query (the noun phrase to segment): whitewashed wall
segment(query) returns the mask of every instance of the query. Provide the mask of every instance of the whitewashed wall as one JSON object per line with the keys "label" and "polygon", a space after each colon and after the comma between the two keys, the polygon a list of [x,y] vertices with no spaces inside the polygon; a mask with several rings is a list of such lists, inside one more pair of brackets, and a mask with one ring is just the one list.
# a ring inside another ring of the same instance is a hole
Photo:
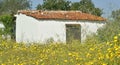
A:
{"label": "whitewashed wall", "polygon": [[81,26],[81,36],[82,42],[86,37],[86,35],[92,33],[92,32],[96,32],[99,27],[103,27],[101,26],[105,24],[103,23],[99,23],[91,22],[93,23],[86,21],[78,21],[62,20],[38,20],[34,18],[21,14],[19,14],[18,16],[17,14],[16,27],[16,41],[19,42],[45,42],[47,40],[51,38],[53,38],[55,42],[59,41],[64,42],[66,42],[66,31],[65,27],[66,28],[65,24],[80,24]]}

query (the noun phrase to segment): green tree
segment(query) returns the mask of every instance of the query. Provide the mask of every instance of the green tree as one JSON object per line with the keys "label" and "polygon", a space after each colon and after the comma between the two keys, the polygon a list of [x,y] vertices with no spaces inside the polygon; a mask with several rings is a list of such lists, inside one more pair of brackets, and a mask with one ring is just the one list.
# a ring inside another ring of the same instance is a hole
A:
{"label": "green tree", "polygon": [[3,32],[2,30],[3,36],[4,34],[6,38],[7,35],[10,35],[12,38],[13,40],[15,36],[15,29],[14,31],[15,27],[15,17],[11,15],[2,15],[1,17],[0,15],[0,20],[3,24],[5,28]]}
{"label": "green tree", "polygon": [[117,10],[113,11],[112,10],[112,15],[110,16],[114,19],[120,19],[120,9]]}
{"label": "green tree", "polygon": [[73,4],[72,2],[71,9],[72,10],[80,10],[80,3],[78,2],[74,2]]}
{"label": "green tree", "polygon": [[6,35],[10,35],[14,40],[15,34],[15,20],[14,22],[15,19],[14,14],[16,14],[18,10],[29,9],[30,9],[31,5],[31,1],[29,0],[0,0],[0,14],[2,14],[2,16],[0,16],[0,20],[3,24],[5,27],[4,32],[3,30],[3,35],[8,36]]}
{"label": "green tree", "polygon": [[40,4],[38,4],[36,8],[38,10],[42,10],[43,8],[44,7]]}
{"label": "green tree", "polygon": [[[2,9],[1,5],[2,7],[2,1],[0,0],[0,12],[1,12],[1,7]],[[0,14],[1,14],[1,13],[0,13]]]}
{"label": "green tree", "polygon": [[96,8],[92,2],[91,0],[81,0],[80,2],[76,2],[72,3],[70,1],[66,0],[44,0],[42,6],[40,3],[37,7],[37,9],[40,10],[77,10],[81,11],[85,13],[93,14],[94,15],[101,16],[102,14],[102,10],[100,8]]}
{"label": "green tree", "polygon": [[15,13],[19,10],[28,9],[30,9],[31,5],[30,0],[1,0],[0,2],[2,2],[2,5],[0,6],[0,10],[2,14],[11,13]]}
{"label": "green tree", "polygon": [[101,16],[102,14],[102,10],[100,8],[96,8],[94,4],[93,4],[91,0],[82,0],[79,2],[72,3],[71,8],[71,10],[79,10],[85,13],[89,13],[94,15]]}
{"label": "green tree", "polygon": [[41,6],[40,3],[37,7],[37,9],[48,10],[70,10],[70,3],[72,2],[65,0],[43,0],[43,4]]}

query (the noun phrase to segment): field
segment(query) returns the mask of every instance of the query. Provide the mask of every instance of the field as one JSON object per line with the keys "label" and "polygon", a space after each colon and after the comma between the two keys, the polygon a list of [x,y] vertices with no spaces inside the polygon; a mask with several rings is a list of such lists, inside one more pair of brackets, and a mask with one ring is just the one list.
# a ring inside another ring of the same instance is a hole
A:
{"label": "field", "polygon": [[120,65],[119,60],[120,62],[120,35],[113,37],[113,41],[101,43],[89,43],[81,44],[77,42],[74,42],[70,44],[51,43],[45,45],[35,44],[25,45],[27,44],[19,43],[20,44],[10,41],[5,41],[1,40],[0,43],[0,64],[3,65]]}

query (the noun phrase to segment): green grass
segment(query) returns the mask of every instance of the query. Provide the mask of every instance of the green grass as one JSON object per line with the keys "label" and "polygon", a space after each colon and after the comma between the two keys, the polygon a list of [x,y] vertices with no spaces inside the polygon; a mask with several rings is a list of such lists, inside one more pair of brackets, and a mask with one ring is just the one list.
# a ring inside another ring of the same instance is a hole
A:
{"label": "green grass", "polygon": [[120,65],[119,60],[120,62],[120,42],[116,41],[113,40],[113,42],[99,43],[98,44],[94,43],[88,43],[82,44],[75,42],[71,44],[62,44],[56,43],[43,45],[37,44],[26,45],[22,43],[17,43],[10,41],[1,41],[0,44],[0,64],[3,65]]}

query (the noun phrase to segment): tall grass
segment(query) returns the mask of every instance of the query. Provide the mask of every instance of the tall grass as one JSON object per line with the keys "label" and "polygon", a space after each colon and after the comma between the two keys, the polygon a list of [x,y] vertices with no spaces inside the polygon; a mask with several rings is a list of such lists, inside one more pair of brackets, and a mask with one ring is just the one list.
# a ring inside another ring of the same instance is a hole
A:
{"label": "tall grass", "polygon": [[99,44],[93,43],[88,43],[82,44],[75,42],[71,44],[61,44],[57,43],[44,45],[36,44],[26,45],[22,43],[16,43],[13,41],[1,41],[0,44],[0,64],[3,65],[120,65],[119,60],[120,62],[120,35],[113,37],[113,41],[103,43]]}

